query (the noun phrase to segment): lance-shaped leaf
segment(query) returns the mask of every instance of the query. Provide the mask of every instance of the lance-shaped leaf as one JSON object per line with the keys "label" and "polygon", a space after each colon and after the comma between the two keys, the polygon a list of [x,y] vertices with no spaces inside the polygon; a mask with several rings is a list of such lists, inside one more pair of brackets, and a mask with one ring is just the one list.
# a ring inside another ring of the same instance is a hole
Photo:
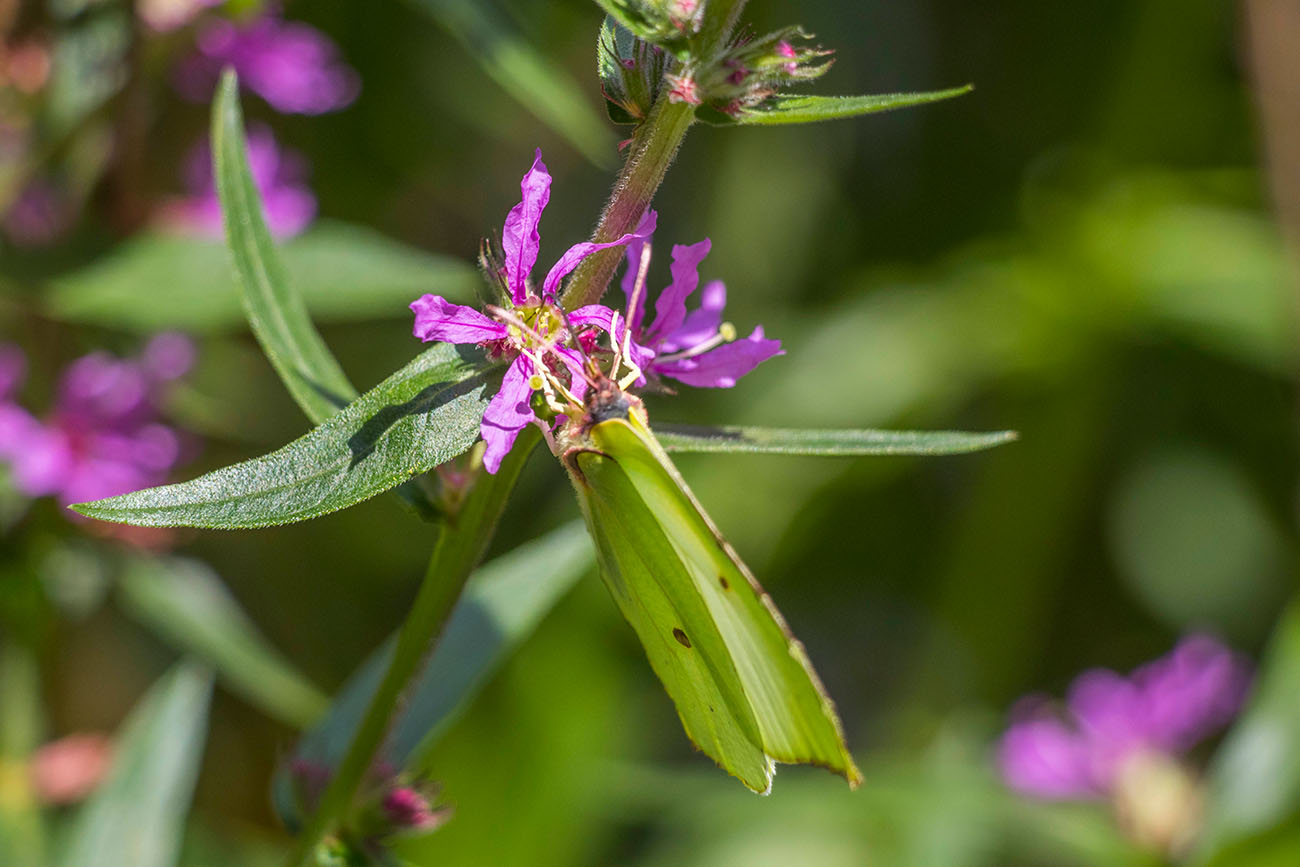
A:
{"label": "lance-shaped leaf", "polygon": [[[593,565],[592,546],[582,525],[570,523],[481,566],[468,583],[431,658],[406,690],[403,705],[384,746],[383,760],[397,769],[417,766],[511,652],[525,641],[539,622]],[[321,768],[337,767],[391,659],[394,641],[390,639],[364,663],[339,694],[326,717],[303,738],[294,752],[294,759]],[[282,768],[274,784],[276,807],[290,828],[301,822],[289,775]]]}
{"label": "lance-shaped leaf", "polygon": [[[150,333],[171,328],[194,334],[227,331],[244,327],[246,321],[228,251],[222,241],[151,233],[127,241],[87,267],[55,279],[43,297],[48,313],[55,318]],[[306,310],[316,321],[354,321],[359,318],[389,318],[408,315],[407,302],[434,287],[446,298],[470,300],[480,282],[476,270],[467,262],[409,247],[363,226],[320,220],[303,234],[283,242],[276,251],[289,278],[283,289],[301,288]]]}
{"label": "lance-shaped leaf", "polygon": [[177,863],[186,813],[202,756],[212,676],[206,671],[184,663],[165,676],[142,699],[124,725],[117,742],[108,778],[75,820],[70,841],[60,862],[66,867],[171,867]]}
{"label": "lance-shaped leaf", "polygon": [[226,235],[249,322],[263,349],[294,398],[313,421],[320,421],[356,395],[355,389],[312,324],[302,297],[292,288],[264,220],[259,194],[250,171],[235,73],[228,69],[223,75],[213,104],[211,134],[216,184],[223,211]]}
{"label": "lance-shaped leaf", "polygon": [[207,565],[195,560],[170,557],[136,557],[128,561],[118,580],[119,595],[126,611],[173,645],[213,666],[226,685],[272,716],[293,727],[304,728],[319,719],[329,700],[261,635],[218,576]]}
{"label": "lance-shaped leaf", "polygon": [[974,89],[972,85],[930,92],[885,94],[861,96],[815,96],[792,94],[777,94],[752,109],[745,109],[735,116],[712,110],[700,110],[696,116],[714,125],[783,125],[809,123],[850,118],[935,102],[963,95]]}
{"label": "lance-shaped leaf", "polygon": [[551,62],[546,55],[524,39],[495,0],[407,0],[415,7],[427,14],[461,43],[487,74],[522,106],[553,129],[596,165],[607,166],[611,162],[615,141],[579,87],[565,71]]}
{"label": "lance-shaped leaf", "polygon": [[634,406],[626,415],[596,422],[566,457],[582,509],[596,544],[603,578],[627,620],[637,633],[653,668],[675,704],[689,737],[704,752],[755,792],[769,792],[776,762],[819,765],[841,775],[855,786],[861,778],[846,747],[836,713],[800,643],[793,638],[772,601],[710,521],[647,426],[640,408]]}
{"label": "lance-shaped leaf", "polygon": [[942,455],[974,452],[1014,441],[1018,437],[1014,431],[979,433],[941,431],[829,430],[784,429],[760,427],[657,424],[655,430],[659,442],[667,452],[779,454],[817,456],[916,455]]}
{"label": "lance-shaped leaf", "polygon": [[487,404],[488,370],[473,352],[438,343],[396,373],[301,438],[268,455],[220,469],[188,482],[153,488],[72,507],[88,517],[140,526],[185,526],[224,529],[261,527],[300,521],[351,506],[390,489],[466,451],[478,437],[480,421]]}

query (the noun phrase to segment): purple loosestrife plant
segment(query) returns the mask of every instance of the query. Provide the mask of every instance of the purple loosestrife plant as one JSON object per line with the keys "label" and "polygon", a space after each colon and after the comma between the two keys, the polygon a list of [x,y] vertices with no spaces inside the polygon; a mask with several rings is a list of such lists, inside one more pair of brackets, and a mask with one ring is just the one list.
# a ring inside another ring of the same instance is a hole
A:
{"label": "purple loosestrife plant", "polygon": [[[1231,721],[1243,705],[1250,682],[1249,664],[1210,636],[1195,635],[1183,639],[1170,654],[1138,668],[1128,678],[1103,668],[1084,672],[1071,685],[1061,714],[1045,696],[1027,696],[1013,708],[1012,723],[999,742],[998,761],[1004,779],[1012,788],[1030,797],[1053,800],[1110,800],[1131,832],[1142,842],[1173,853],[1188,844],[1199,823],[1199,785],[1185,765],[1188,753]],[[1153,814],[1152,807],[1176,801],[1178,809]]]}
{"label": "purple loosestrife plant", "polygon": [[161,422],[158,401],[162,386],[186,374],[193,360],[193,345],[181,335],[165,334],[153,338],[139,359],[125,360],[102,353],[89,354],[72,363],[62,375],[53,411],[39,419],[15,401],[22,376],[22,354],[14,346],[0,346],[0,460],[8,465],[14,485],[21,493],[33,498],[52,496],[64,505],[117,494],[162,483],[185,454],[181,434]]}
{"label": "purple loosestrife plant", "polygon": [[175,86],[182,96],[197,102],[210,100],[222,69],[229,66],[235,69],[244,83],[278,111],[293,114],[323,114],[343,109],[355,99],[361,87],[356,72],[340,60],[336,46],[327,36],[305,23],[286,21],[273,9],[245,24],[221,18],[213,19],[202,26],[196,40],[196,51],[177,66],[174,77]]}
{"label": "purple loosestrife plant", "polygon": [[[262,201],[268,226],[273,235],[280,238],[292,237],[304,231],[316,217],[318,201],[306,181],[309,170],[307,160],[294,150],[280,147],[269,128],[257,125],[248,134],[248,156],[250,171]],[[183,175],[187,196],[164,203],[158,211],[158,221],[164,229],[220,239],[224,232],[222,211],[213,175],[210,143],[204,140],[193,147],[183,166]]]}
{"label": "purple loosestrife plant", "polygon": [[574,347],[570,324],[555,300],[561,283],[585,258],[600,250],[620,246],[653,233],[653,216],[637,230],[608,243],[583,242],[570,247],[547,273],[539,290],[533,286],[530,275],[540,250],[539,220],[549,201],[551,179],[538,148],[532,165],[521,181],[522,200],[508,213],[501,237],[501,258],[488,251],[483,260],[491,281],[501,289],[500,306],[489,305],[487,315],[472,308],[452,303],[440,296],[427,294],[409,305],[415,314],[414,333],[420,340],[483,345],[491,358],[510,361],[501,385],[482,418],[481,433],[486,446],[482,462],[489,472],[495,473],[521,430],[538,420],[532,406],[532,392],[547,388],[549,378],[557,375],[580,394],[583,387],[582,356]]}

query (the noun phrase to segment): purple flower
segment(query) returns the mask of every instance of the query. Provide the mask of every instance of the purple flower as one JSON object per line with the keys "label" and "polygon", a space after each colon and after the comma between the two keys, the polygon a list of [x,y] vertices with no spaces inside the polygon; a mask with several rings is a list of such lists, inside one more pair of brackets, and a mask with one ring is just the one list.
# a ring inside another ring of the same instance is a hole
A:
{"label": "purple flower", "polygon": [[[700,307],[688,312],[687,302],[699,286],[698,267],[712,247],[708,238],[693,245],[676,245],[672,248],[671,283],[656,299],[654,323],[646,326],[646,300],[642,272],[648,264],[650,253],[648,241],[654,223],[649,219],[640,229],[646,240],[637,239],[628,244],[627,268],[621,285],[627,298],[627,312],[621,322],[631,322],[630,360],[651,378],[669,377],[691,386],[728,388],[767,359],[783,354],[779,340],[767,339],[760,325],[744,340],[735,340],[735,328],[721,318],[726,302],[726,286],[720,281],[709,282],[702,291]],[[575,325],[595,325],[607,332],[616,327],[621,330],[615,339],[622,341],[621,325],[615,327],[613,311],[601,305],[593,305],[574,311],[569,320]]]}
{"label": "purple flower", "polygon": [[360,87],[357,73],[339,59],[336,46],[321,32],[303,23],[284,21],[277,12],[269,12],[243,25],[224,19],[215,19],[202,28],[197,38],[196,52],[177,66],[174,78],[175,87],[185,98],[200,102],[209,101],[223,67],[232,66],[244,85],[261,96],[274,108],[284,113],[321,114],[343,109],[355,99]]}
{"label": "purple flower", "polygon": [[1013,723],[1000,741],[998,759],[1006,783],[1028,795],[1050,800],[1112,796],[1131,762],[1154,755],[1175,759],[1226,725],[1241,708],[1251,679],[1245,661],[1211,637],[1195,634],[1182,640],[1170,654],[1147,664],[1126,677],[1101,668],[1080,674],[1069,689],[1063,718],[1053,713],[1046,699],[1034,696],[1022,701],[1013,712]]}
{"label": "purple flower", "polygon": [[491,266],[505,293],[501,308],[489,308],[492,317],[472,308],[452,303],[438,295],[427,294],[409,305],[415,314],[414,335],[422,340],[484,345],[492,357],[511,360],[500,389],[487,406],[480,430],[486,447],[483,459],[485,468],[494,474],[521,430],[537,419],[530,404],[535,388],[546,388],[546,373],[561,374],[568,370],[575,394],[582,391],[582,355],[564,344],[569,337],[562,312],[554,304],[561,282],[588,256],[600,250],[623,245],[635,239],[648,237],[654,228],[653,212],[636,231],[609,243],[582,242],[569,248],[546,274],[539,293],[532,285],[530,275],[538,257],[540,244],[539,221],[549,199],[551,179],[538,148],[533,164],[521,181],[521,201],[507,215],[501,239],[501,261]]}
{"label": "purple flower", "polygon": [[[317,200],[305,181],[308,171],[307,161],[295,151],[280,148],[270,130],[264,126],[253,126],[248,135],[248,156],[250,172],[261,197],[269,230],[277,237],[286,238],[299,234],[311,224],[317,212]],[[224,232],[222,212],[213,177],[210,143],[205,140],[194,146],[185,162],[183,174],[188,196],[165,203],[159,210],[159,220],[164,227],[183,232],[220,239]]]}
{"label": "purple flower", "polygon": [[21,353],[11,346],[0,347],[0,378],[9,384],[0,390],[0,460],[8,464],[16,487],[30,497],[55,496],[65,505],[115,495],[162,483],[181,457],[182,443],[178,432],[160,422],[156,402],[160,385],[184,375],[193,356],[192,348],[185,351],[180,335],[160,335],[149,344],[140,360],[122,360],[100,352],[77,359],[63,374],[53,412],[41,421],[12,400],[20,374]]}

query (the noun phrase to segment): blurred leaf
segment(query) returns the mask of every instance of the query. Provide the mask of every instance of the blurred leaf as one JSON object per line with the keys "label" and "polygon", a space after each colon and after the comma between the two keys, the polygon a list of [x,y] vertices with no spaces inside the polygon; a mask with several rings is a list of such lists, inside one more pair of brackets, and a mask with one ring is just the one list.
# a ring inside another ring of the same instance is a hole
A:
{"label": "blurred leaf", "polygon": [[262,527],[304,520],[351,506],[392,488],[466,451],[478,439],[480,422],[487,403],[486,372],[482,362],[447,344],[435,344],[398,372],[299,439],[270,454],[211,472],[189,482],[153,488],[72,507],[88,517],[140,526],[186,526],[225,529]]}
{"label": "blurred leaf", "polygon": [[[165,235],[144,235],[117,246],[107,256],[88,267],[56,279],[46,297],[49,313],[55,318],[150,333],[171,328],[199,334],[243,327],[246,321],[224,244],[206,239]],[[284,243],[278,250],[292,286],[305,287],[301,294],[312,317],[322,321],[354,321],[360,318],[392,318],[408,316],[407,304],[425,291],[435,291],[450,298],[471,298],[479,280],[473,267],[459,260],[410,248],[362,226],[322,221],[303,234]]]}
{"label": "blurred leaf", "polygon": [[138,704],[124,724],[116,742],[113,762],[107,779],[75,819],[71,841],[60,863],[67,867],[171,867],[176,863],[186,815],[203,752],[212,676],[206,670],[184,662],[161,679]]}
{"label": "blurred leaf", "polygon": [[903,93],[848,97],[831,97],[788,94],[778,94],[755,108],[744,111],[736,118],[719,112],[702,112],[697,116],[709,122],[720,125],[780,125],[810,123],[850,118],[935,102],[963,95],[973,90],[972,84],[960,87],[931,92]]}
{"label": "blurred leaf", "polygon": [[[529,636],[538,622],[593,564],[590,540],[581,524],[571,523],[519,547],[481,567],[469,581],[431,658],[406,691],[403,707],[385,745],[384,760],[399,768],[407,768],[434,745],[502,662]],[[391,659],[394,641],[390,640],[364,663],[340,692],[327,717],[301,740],[294,757],[326,768],[338,765]],[[295,819],[290,782],[281,771],[275,783],[277,807],[287,822]]]}
{"label": "blurred leaf", "polygon": [[644,413],[632,412],[626,419],[614,418],[594,424],[566,463],[598,554],[605,584],[638,637],[655,672],[675,705],[689,739],[722,768],[758,794],[770,792],[776,762],[817,765],[843,777],[854,788],[862,779],[849,753],[836,712],[803,650],[758,582],[716,530],[644,422]]}
{"label": "blurred leaf", "polygon": [[676,424],[654,425],[654,433],[668,452],[781,454],[819,456],[906,455],[938,455],[974,452],[1015,441],[1018,435],[1012,431],[973,433],[938,431],[810,430],[730,426],[713,427]]}
{"label": "blurred leaf", "polygon": [[408,0],[412,5],[427,14],[461,43],[488,75],[523,107],[568,141],[582,154],[598,166],[612,166],[616,154],[614,136],[570,76],[525,40],[511,24],[496,0]]}
{"label": "blurred leaf", "polygon": [[176,647],[212,666],[230,688],[270,715],[294,728],[303,729],[317,721],[328,705],[328,699],[264,639],[219,578],[209,567],[198,561],[179,558],[132,558],[121,573],[118,584],[125,610]]}
{"label": "blurred leaf", "polygon": [[[0,767],[14,772],[0,773],[0,853],[4,854],[6,867],[42,867],[49,862],[45,856],[47,846],[40,808],[29,776],[26,772],[27,762],[42,738],[43,718],[41,678],[35,654],[10,638],[0,642]],[[7,573],[2,579],[12,578]]]}
{"label": "blurred leaf", "polygon": [[1300,703],[1295,692],[1300,681],[1300,600],[1292,602],[1277,627],[1247,709],[1225,738],[1211,769],[1206,831],[1198,863],[1235,864],[1239,862],[1220,856],[1246,839],[1266,834],[1284,822],[1300,822]]}
{"label": "blurred leaf", "polygon": [[225,71],[212,107],[211,130],[215,178],[224,216],[227,243],[233,257],[238,282],[250,324],[266,354],[295,399],[313,421],[320,421],[356,395],[353,387],[312,323],[302,297],[291,287],[264,220],[259,194],[250,172],[238,95],[237,79],[232,69]]}

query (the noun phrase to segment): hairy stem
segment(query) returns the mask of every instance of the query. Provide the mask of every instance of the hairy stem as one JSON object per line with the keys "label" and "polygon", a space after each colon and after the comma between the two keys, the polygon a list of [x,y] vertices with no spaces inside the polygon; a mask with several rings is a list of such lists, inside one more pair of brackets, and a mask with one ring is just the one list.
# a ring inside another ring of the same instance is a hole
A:
{"label": "hairy stem", "polygon": [[[664,178],[694,118],[695,107],[685,103],[672,103],[667,98],[667,88],[661,88],[661,95],[644,123],[638,128],[628,149],[628,155],[591,240],[606,243],[636,229]],[[598,302],[606,290],[623,255],[622,249],[612,248],[592,254],[580,266],[561,298],[562,305],[569,310]],[[706,63],[729,40],[746,0],[712,0],[707,5],[698,41],[701,57]]]}
{"label": "hairy stem", "polygon": [[525,461],[540,437],[533,426],[523,432],[496,475],[481,474],[458,514],[442,528],[422,584],[410,612],[400,630],[392,658],[340,765],[335,771],[311,819],[299,837],[288,864],[292,867],[312,864],[316,847],[346,816],[382,746],[408,683],[432,652],[472,570],[477,566],[494,534],[499,518]]}

